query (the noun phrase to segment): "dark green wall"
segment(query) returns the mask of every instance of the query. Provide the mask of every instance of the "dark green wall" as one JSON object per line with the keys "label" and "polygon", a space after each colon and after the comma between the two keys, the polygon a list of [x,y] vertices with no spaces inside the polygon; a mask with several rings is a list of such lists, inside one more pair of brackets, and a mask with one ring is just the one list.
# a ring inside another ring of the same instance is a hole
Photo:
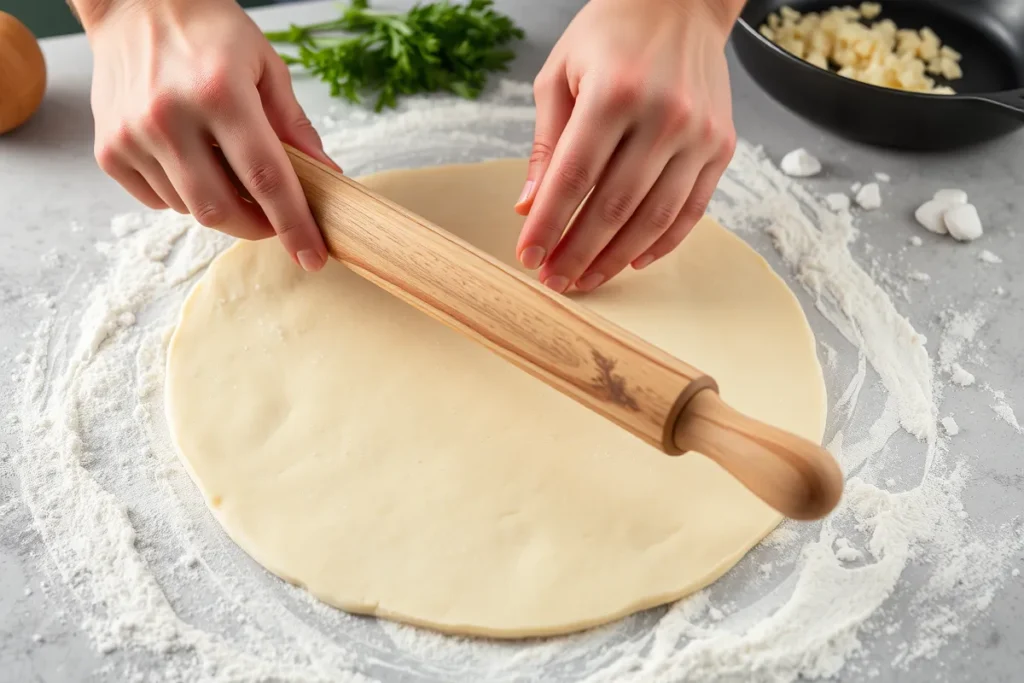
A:
{"label": "dark green wall", "polygon": [[[28,26],[38,38],[80,32],[80,27],[63,0],[0,0],[0,10],[13,15]],[[243,7],[253,7],[262,5],[273,4],[276,0],[238,0]]]}

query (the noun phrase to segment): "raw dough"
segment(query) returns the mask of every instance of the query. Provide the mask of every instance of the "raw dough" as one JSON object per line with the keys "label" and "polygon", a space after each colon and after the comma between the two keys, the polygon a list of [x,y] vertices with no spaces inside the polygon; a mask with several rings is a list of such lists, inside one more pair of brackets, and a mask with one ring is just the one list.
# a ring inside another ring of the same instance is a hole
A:
{"label": "raw dough", "polygon": [[[685,596],[717,579],[778,523],[781,518],[706,458],[697,454],[665,456],[535,379],[335,263],[312,277],[291,264],[276,240],[236,244],[216,260],[186,301],[169,353],[167,391],[169,419],[180,453],[218,520],[236,542],[266,568],[335,606],[462,634],[519,637],[575,631]],[[755,416],[820,441],[826,414],[825,388],[812,334],[795,296],[752,249],[707,218],[674,254],[642,271],[625,273],[582,301],[601,313],[716,377],[726,400]],[[367,185],[510,263],[521,221],[511,210],[525,174],[525,161],[514,160],[379,174],[363,179]]]}

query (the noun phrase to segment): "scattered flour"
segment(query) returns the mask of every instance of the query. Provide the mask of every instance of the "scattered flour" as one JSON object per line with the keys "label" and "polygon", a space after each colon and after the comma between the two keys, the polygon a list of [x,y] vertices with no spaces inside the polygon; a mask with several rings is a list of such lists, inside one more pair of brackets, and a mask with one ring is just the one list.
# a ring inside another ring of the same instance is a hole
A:
{"label": "scattered flour", "polygon": [[[40,324],[25,358],[16,420],[6,425],[20,437],[21,448],[11,456],[25,504],[52,568],[48,592],[68,591],[67,608],[106,659],[105,670],[113,680],[339,682],[395,680],[508,681],[530,680],[635,683],[738,681],[781,683],[856,673],[869,650],[899,634],[892,666],[902,669],[936,654],[992,603],[1024,541],[1018,529],[979,521],[968,528],[960,494],[970,479],[970,457],[949,457],[946,437],[938,433],[935,369],[923,336],[853,257],[848,246],[858,237],[849,213],[836,213],[769,162],[761,150],[741,141],[710,211],[764,253],[771,251],[816,307],[808,313],[818,331],[832,325],[844,347],[824,346],[829,377],[846,385],[829,418],[829,444],[848,476],[843,502],[826,523],[784,523],[731,572],[710,587],[666,609],[646,612],[582,634],[513,644],[448,637],[406,626],[345,615],[259,569],[219,528],[177,457],[167,432],[161,400],[166,343],[187,289],[230,240],[172,212],[120,216],[111,224],[112,239],[99,249],[107,265],[98,278],[68,281],[67,292],[85,295],[81,301],[39,297]],[[338,133],[325,135],[325,147],[352,173],[528,154],[532,135],[531,86],[505,82],[496,96],[476,103],[416,97],[396,112],[377,117],[345,106],[330,115]],[[946,372],[981,326],[980,319],[949,314],[938,365]],[[910,582],[904,572],[912,561],[918,577]]]}
{"label": "scattered flour", "polygon": [[923,241],[921,237],[914,235],[909,238],[909,243],[913,246],[918,247],[923,245]]}
{"label": "scattered flour", "polygon": [[951,310],[945,311],[940,315],[940,319],[943,324],[943,333],[938,351],[939,367],[941,371],[949,373],[954,371],[954,364],[960,357],[966,348],[974,342],[975,336],[985,322],[979,309],[967,312],[960,312]]}
{"label": "scattered flour", "polygon": [[997,264],[1002,263],[1002,258],[992,252],[988,250],[982,250],[978,255],[978,259],[983,262],[989,264]]}
{"label": "scattered flour", "polygon": [[991,393],[996,402],[990,406],[992,409],[1001,420],[1005,422],[1010,426],[1019,434],[1024,434],[1024,428],[1019,424],[1012,406],[1005,400],[1005,392],[993,389],[986,384],[986,389]]}

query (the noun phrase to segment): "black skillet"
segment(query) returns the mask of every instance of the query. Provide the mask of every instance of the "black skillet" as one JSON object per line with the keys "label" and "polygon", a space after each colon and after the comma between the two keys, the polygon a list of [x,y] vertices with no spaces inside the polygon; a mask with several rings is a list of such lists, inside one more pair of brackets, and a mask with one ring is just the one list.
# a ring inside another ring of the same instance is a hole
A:
{"label": "black skillet", "polygon": [[900,29],[931,27],[942,41],[962,53],[963,78],[949,83],[957,92],[957,96],[916,94],[864,84],[815,67],[778,48],[756,31],[769,14],[786,4],[799,12],[822,11],[837,5],[857,5],[860,1],[749,0],[732,35],[738,58],[752,77],[768,94],[790,110],[820,126],[852,140],[880,146],[921,150],[946,150],[991,140],[1024,126],[1024,0],[883,0],[881,18],[891,18]]}

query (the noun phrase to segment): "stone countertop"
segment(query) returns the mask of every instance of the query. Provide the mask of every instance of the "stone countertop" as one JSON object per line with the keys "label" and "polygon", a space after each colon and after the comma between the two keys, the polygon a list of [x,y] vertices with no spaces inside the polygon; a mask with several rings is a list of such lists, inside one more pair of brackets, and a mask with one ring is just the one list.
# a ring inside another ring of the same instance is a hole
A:
{"label": "stone countertop", "polygon": [[[1014,237],[1024,200],[1024,135],[1020,134],[974,149],[946,154],[911,154],[860,147],[815,129],[775,104],[750,79],[729,53],[736,120],[740,136],[759,145],[776,161],[791,148],[805,146],[826,163],[824,175],[808,184],[821,193],[848,189],[852,182],[870,180],[875,172],[889,173],[893,183],[883,185],[884,208],[864,215],[857,224],[875,254],[896,254],[914,233],[923,236],[925,245],[914,251],[912,268],[932,274],[933,283],[897,306],[933,339],[937,311],[952,307],[965,311],[1000,285],[1008,294],[991,303],[991,315],[985,328],[987,376],[998,377],[1010,403],[1024,407],[1024,310],[1024,284],[1015,278],[1024,256]],[[0,139],[0,358],[5,363],[25,346],[42,313],[24,302],[29,292],[58,293],[69,269],[98,265],[93,246],[115,214],[140,209],[133,199],[97,169],[92,156],[92,121],[89,106],[91,60],[86,39],[81,35],[44,40],[50,82],[44,106],[26,126]],[[0,670],[0,682],[114,680],[84,634],[72,623],[59,622],[43,591],[27,592],[47,558],[26,510],[18,500],[18,484],[8,464],[0,457]],[[1019,680],[1018,666],[1024,662],[1024,579],[1010,580],[985,614],[932,659],[920,661],[909,671],[893,672],[885,661],[872,662],[879,670],[878,681],[984,680],[989,682]],[[994,510],[1024,512],[1024,492],[1020,484],[1020,436],[990,420],[974,426],[966,398],[951,397],[942,410],[965,416],[967,431],[958,447],[977,446],[984,459],[968,489],[965,502],[972,518],[983,519]],[[510,73],[512,79],[530,81],[554,43],[581,4],[580,0],[499,0],[500,9],[512,15],[529,35]],[[923,233],[910,218],[915,207],[939,187],[963,187],[981,211],[988,232],[981,243],[965,246]],[[333,3],[321,2],[255,10],[253,16],[266,27],[323,18],[335,11]],[[314,120],[331,106],[324,86],[301,78],[295,86],[300,99]],[[0,374],[0,407],[16,392],[9,373]],[[983,247],[1001,256],[1004,263],[983,268],[977,254]],[[61,267],[42,268],[42,255],[59,252]],[[906,610],[903,628],[915,629],[913,614],[898,599],[893,609]],[[14,440],[0,432],[0,450],[15,448]],[[49,636],[44,643],[33,643],[31,635],[45,629]],[[85,227],[80,233],[68,230],[73,221]],[[866,260],[862,242],[853,251]]]}

